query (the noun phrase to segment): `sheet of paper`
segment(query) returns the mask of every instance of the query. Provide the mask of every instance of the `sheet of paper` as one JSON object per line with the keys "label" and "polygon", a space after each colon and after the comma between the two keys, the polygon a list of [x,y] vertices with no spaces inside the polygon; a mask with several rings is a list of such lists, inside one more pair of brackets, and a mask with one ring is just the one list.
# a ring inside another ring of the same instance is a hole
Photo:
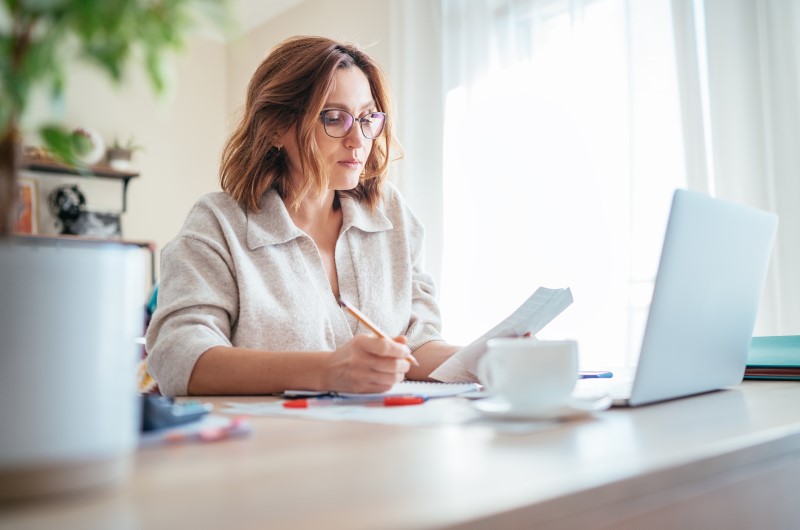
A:
{"label": "sheet of paper", "polygon": [[[475,383],[453,383],[410,381],[403,381],[396,384],[387,392],[375,394],[364,394],[344,393],[340,392],[336,395],[345,396],[353,396],[358,397],[387,395],[418,395],[430,398],[454,396],[479,391],[482,387]],[[284,392],[284,396],[310,396],[319,395],[319,392],[298,390],[288,390]]]}
{"label": "sheet of paper", "polygon": [[285,417],[332,421],[349,421],[409,427],[437,427],[457,425],[473,426],[477,428],[489,428],[495,432],[524,435],[559,428],[564,424],[559,421],[507,421],[483,417],[468,399],[435,399],[419,405],[388,407],[357,405],[296,409],[285,408],[282,401],[251,403],[228,402],[227,407],[219,412],[233,415]]}
{"label": "sheet of paper", "polygon": [[306,409],[283,408],[283,401],[252,403],[227,402],[228,407],[220,411],[223,413],[237,415],[282,416],[321,420],[350,421],[409,426],[437,426],[451,424],[459,424],[475,420],[480,416],[467,400],[435,399],[419,405],[389,407],[361,405],[349,405],[318,407],[313,407]]}
{"label": "sheet of paper", "polygon": [[573,299],[569,288],[552,289],[540,287],[515,311],[500,323],[472,343],[457,352],[430,374],[430,377],[445,382],[455,382],[472,381],[476,379],[477,365],[479,360],[486,350],[486,344],[489,339],[497,337],[519,337],[529,332],[534,335],[572,303]]}

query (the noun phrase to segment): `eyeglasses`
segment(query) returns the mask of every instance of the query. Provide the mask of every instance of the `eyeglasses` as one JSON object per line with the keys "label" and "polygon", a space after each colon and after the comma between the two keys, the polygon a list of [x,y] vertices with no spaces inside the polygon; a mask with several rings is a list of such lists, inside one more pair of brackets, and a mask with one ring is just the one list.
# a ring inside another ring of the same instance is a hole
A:
{"label": "eyeglasses", "polygon": [[373,112],[369,113],[363,117],[357,118],[345,110],[333,109],[323,110],[320,114],[326,134],[334,138],[343,138],[348,134],[356,122],[360,123],[361,131],[365,138],[369,139],[373,139],[377,137],[381,134],[386,122],[386,114],[382,112]]}

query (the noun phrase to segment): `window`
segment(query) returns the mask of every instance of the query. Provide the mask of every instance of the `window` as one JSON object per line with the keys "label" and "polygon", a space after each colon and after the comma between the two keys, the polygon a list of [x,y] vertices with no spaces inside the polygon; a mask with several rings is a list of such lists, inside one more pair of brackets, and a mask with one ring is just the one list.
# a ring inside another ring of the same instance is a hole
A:
{"label": "window", "polygon": [[656,271],[672,191],[686,182],[669,0],[513,1],[476,2],[445,0],[443,15],[443,57],[446,100],[443,189],[444,201],[443,251],[440,298],[446,336],[450,342],[466,344],[518,307],[538,286],[571,287],[575,303],[539,334],[540,338],[574,338],[580,341],[582,368],[634,365]]}

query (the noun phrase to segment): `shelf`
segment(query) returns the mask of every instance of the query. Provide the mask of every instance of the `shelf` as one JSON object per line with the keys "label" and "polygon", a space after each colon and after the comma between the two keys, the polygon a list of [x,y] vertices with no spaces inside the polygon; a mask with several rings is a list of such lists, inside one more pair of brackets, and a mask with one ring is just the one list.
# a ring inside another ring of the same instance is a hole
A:
{"label": "shelf", "polygon": [[23,158],[21,168],[25,170],[34,171],[47,174],[62,175],[72,175],[87,178],[95,177],[100,178],[120,180],[123,186],[122,193],[122,212],[124,213],[127,208],[127,189],[130,180],[139,176],[138,172],[129,172],[119,171],[104,165],[96,165],[80,167],[72,166],[50,160],[46,160]]}

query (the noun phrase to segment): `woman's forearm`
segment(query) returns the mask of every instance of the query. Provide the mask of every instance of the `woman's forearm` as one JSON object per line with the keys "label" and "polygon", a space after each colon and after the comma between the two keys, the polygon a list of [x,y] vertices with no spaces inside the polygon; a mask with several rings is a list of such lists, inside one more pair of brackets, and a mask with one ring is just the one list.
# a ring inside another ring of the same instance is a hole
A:
{"label": "woman's forearm", "polygon": [[[279,393],[289,389],[299,389],[325,392],[331,390],[330,361],[335,352],[275,352],[234,347],[216,346],[202,354],[195,364],[188,385],[188,395],[259,395]],[[429,374],[461,347],[440,341],[432,341],[418,348],[414,354],[421,366],[412,366],[405,376],[409,380],[430,381]]]}
{"label": "woman's forearm", "polygon": [[196,362],[189,380],[188,395],[253,395],[279,393],[289,389],[299,389],[319,391],[327,391],[324,367],[332,352],[274,352],[232,347],[218,346],[205,351]]}
{"label": "woman's forearm", "polygon": [[419,368],[413,365],[406,375],[406,379],[421,381],[435,381],[428,376],[432,372],[455,352],[461,349],[461,346],[457,346],[441,341],[432,341],[427,343],[415,350],[414,355],[420,364]]}

